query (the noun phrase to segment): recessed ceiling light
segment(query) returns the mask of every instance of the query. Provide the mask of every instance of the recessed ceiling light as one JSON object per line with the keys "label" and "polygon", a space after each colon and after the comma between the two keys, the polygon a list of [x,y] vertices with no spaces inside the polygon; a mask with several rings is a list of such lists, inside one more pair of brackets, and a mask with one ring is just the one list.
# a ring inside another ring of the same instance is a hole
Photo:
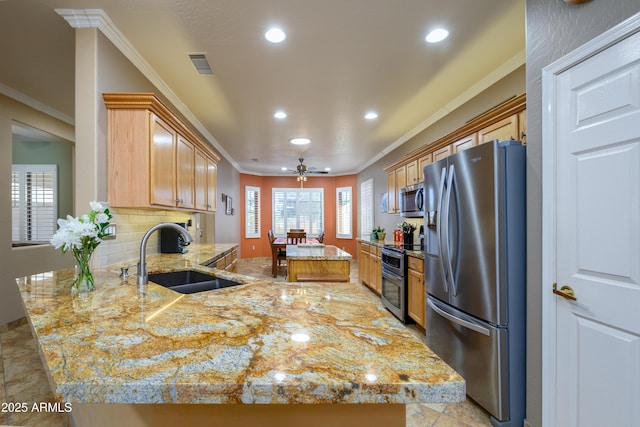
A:
{"label": "recessed ceiling light", "polygon": [[379,115],[375,112],[373,111],[369,111],[371,112],[367,112],[364,117],[368,120],[373,120],[377,118],[378,116]]}
{"label": "recessed ceiling light", "polygon": [[282,111],[277,111],[274,113],[274,117],[277,119],[281,120],[287,117],[287,116],[286,112]]}
{"label": "recessed ceiling light", "polygon": [[283,166],[282,168],[281,166],[281,170],[283,171],[286,171],[288,168]]}
{"label": "recessed ceiling light", "polygon": [[285,40],[286,39],[286,35],[282,29],[275,27],[270,29],[265,33],[265,37],[269,42],[274,43],[279,43]]}
{"label": "recessed ceiling light", "polygon": [[310,143],[312,141],[308,138],[302,137],[291,138],[290,143],[291,143],[295,145],[305,145]]}
{"label": "recessed ceiling light", "polygon": [[329,167],[325,167],[324,170],[327,171],[331,171],[331,168]]}
{"label": "recessed ceiling light", "polygon": [[441,41],[447,38],[449,34],[450,33],[446,30],[441,28],[439,28],[432,31],[426,36],[425,40],[430,43],[436,43]]}

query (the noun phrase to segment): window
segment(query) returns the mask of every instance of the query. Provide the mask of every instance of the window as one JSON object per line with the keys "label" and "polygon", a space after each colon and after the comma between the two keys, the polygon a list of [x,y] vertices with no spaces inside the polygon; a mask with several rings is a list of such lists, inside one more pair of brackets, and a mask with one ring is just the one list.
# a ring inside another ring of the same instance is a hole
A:
{"label": "window", "polygon": [[309,237],[315,237],[323,229],[324,225],[323,212],[324,214],[324,189],[320,188],[306,188],[302,189],[288,188],[274,188],[272,201],[273,215],[272,221],[274,234],[278,237],[285,237],[288,230],[294,228],[299,228],[304,229]]}
{"label": "window", "polygon": [[12,243],[43,243],[48,242],[55,232],[57,223],[57,165],[27,165],[20,164],[12,166],[11,196],[12,208]]}
{"label": "window", "polygon": [[246,238],[260,238],[260,187],[245,186],[245,190],[246,226],[245,230]]}
{"label": "window", "polygon": [[342,187],[336,189],[336,238],[352,238],[352,187]]}
{"label": "window", "polygon": [[373,180],[372,178],[361,183],[361,203],[360,226],[360,236],[368,236],[373,228],[374,218],[374,195],[373,193],[374,189]]}

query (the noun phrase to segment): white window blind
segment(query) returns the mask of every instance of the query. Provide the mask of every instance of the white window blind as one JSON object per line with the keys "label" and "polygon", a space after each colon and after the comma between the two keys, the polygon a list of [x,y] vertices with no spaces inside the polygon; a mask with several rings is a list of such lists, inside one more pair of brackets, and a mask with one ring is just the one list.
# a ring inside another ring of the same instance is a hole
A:
{"label": "white window blind", "polygon": [[288,188],[273,188],[272,193],[272,210],[273,214],[272,223],[272,228],[275,236],[280,237],[285,237],[288,230],[295,228],[305,229],[308,237],[315,237],[323,229],[324,223],[323,213],[324,213],[324,188],[306,188],[302,189]]}
{"label": "white window blind", "polygon": [[43,243],[48,242],[56,230],[57,224],[57,165],[12,165],[11,201],[12,205],[12,242],[16,243],[31,242]]}
{"label": "white window blind", "polygon": [[373,228],[374,218],[374,185],[373,178],[372,178],[361,183],[361,193],[360,191],[361,199],[360,224],[360,236],[368,236]]}
{"label": "white window blind", "polygon": [[352,238],[352,208],[353,210],[352,201],[352,187],[342,187],[336,189],[336,238]]}
{"label": "white window blind", "polygon": [[246,238],[260,238],[260,187],[246,186],[245,188],[246,226],[245,230]]}

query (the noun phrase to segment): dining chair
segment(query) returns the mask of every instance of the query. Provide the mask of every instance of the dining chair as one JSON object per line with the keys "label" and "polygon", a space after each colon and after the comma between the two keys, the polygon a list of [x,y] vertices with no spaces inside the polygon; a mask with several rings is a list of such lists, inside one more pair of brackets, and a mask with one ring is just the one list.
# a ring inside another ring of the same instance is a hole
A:
{"label": "dining chair", "polygon": [[302,243],[306,243],[306,232],[302,231],[290,231],[288,232],[287,233],[287,244],[298,245],[296,244]]}
{"label": "dining chair", "polygon": [[268,230],[268,238],[270,245],[272,253],[272,276],[276,278],[278,267],[280,267],[283,260],[286,261],[286,248],[281,244],[276,244],[275,242],[276,238],[272,230]]}
{"label": "dining chair", "polygon": [[323,243],[324,235],[325,234],[324,230],[320,230],[317,237],[317,241],[320,243]]}

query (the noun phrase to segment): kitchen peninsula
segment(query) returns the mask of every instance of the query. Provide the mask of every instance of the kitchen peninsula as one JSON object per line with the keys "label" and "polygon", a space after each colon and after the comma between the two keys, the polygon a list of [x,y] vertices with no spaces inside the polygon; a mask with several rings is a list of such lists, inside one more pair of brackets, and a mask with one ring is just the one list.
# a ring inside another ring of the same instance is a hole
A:
{"label": "kitchen peninsula", "polygon": [[406,402],[455,402],[465,400],[465,381],[411,334],[366,291],[352,283],[275,283],[205,267],[221,249],[214,245],[192,245],[187,253],[149,255],[147,264],[150,272],[194,269],[244,283],[239,286],[185,296],[150,282],[142,293],[136,283],[136,277],[120,278],[120,264],[95,270],[96,290],[86,294],[70,294],[72,270],[66,269],[16,279],[55,398],[73,405],[72,417],[77,426],[252,425],[333,425],[404,426]]}
{"label": "kitchen peninsula", "polygon": [[289,282],[305,281],[342,282],[349,282],[351,255],[343,250],[331,245],[317,244],[300,244],[298,245],[287,245],[286,250],[287,255],[288,279]]}

